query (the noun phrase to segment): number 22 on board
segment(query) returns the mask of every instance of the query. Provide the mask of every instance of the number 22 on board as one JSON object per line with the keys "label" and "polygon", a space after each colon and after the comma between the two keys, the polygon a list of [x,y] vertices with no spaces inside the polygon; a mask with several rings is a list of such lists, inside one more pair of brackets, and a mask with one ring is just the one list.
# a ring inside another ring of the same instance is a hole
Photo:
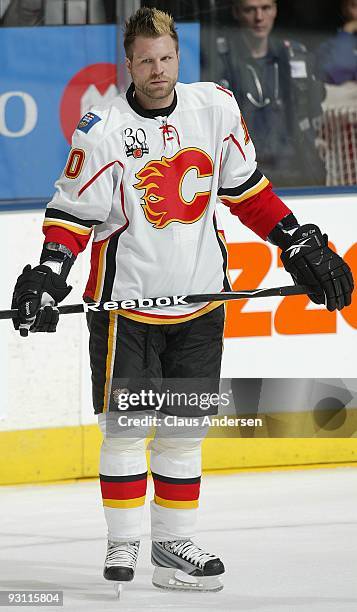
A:
{"label": "number 22 on board", "polygon": [[[227,304],[227,315],[225,333],[227,337],[271,336],[274,330],[278,333],[284,335],[311,334],[337,333],[337,316],[341,315],[352,328],[357,329],[357,298],[353,299],[351,305],[340,312],[336,311],[330,312],[325,309],[313,310],[308,310],[307,306],[311,303],[306,295],[285,297],[279,303],[275,311],[244,312],[244,307],[250,299],[233,301]],[[228,247],[229,255],[229,268],[242,270],[232,286],[233,290],[253,289],[263,286],[263,281],[273,265],[273,251],[263,243],[229,243]],[[357,272],[357,243],[348,249],[344,257],[356,278]],[[329,243],[330,248],[336,250],[333,244]],[[287,273],[287,285],[291,278]],[[278,267],[282,266],[278,257]]]}

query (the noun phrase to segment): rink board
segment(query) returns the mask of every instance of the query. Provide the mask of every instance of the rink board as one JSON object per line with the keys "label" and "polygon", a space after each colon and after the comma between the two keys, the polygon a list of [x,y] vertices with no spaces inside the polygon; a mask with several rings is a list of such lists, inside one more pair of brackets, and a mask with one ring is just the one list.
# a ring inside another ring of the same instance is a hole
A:
{"label": "rink board", "polygon": [[[2,461],[0,465],[0,484],[5,485],[21,483],[54,481],[98,477],[99,453],[102,436],[97,425],[88,426],[6,432],[0,434]],[[330,439],[267,439],[230,439],[208,438],[203,443],[203,471],[217,471],[231,470],[273,469],[291,467],[310,467],[318,465],[353,465],[357,467],[357,439],[338,438]]]}
{"label": "rink board", "polygon": [[[88,335],[83,316],[64,316],[57,333],[49,338],[46,334],[37,334],[21,340],[6,321],[1,323],[0,364],[0,443],[2,450],[0,483],[41,481],[95,476],[97,472],[98,435],[92,412],[87,347]],[[228,315],[222,373],[223,377],[356,377],[355,354],[357,318],[357,300],[342,313],[330,313],[314,305],[303,305],[297,297],[288,302],[280,299],[254,300],[232,304]],[[205,442],[204,469],[234,469],[312,464],[356,462],[356,439],[344,440],[344,436],[356,437],[356,431],[346,433],[342,426],[330,433],[335,439],[211,439]],[[240,285],[269,286],[291,283],[290,277],[279,267],[277,250],[256,238],[223,208],[221,214],[230,251],[230,274],[236,288]],[[1,214],[2,242],[0,246],[0,306],[6,309],[10,303],[13,283],[25,263],[37,264],[42,244],[41,227],[42,211]],[[357,219],[354,195],[286,199],[302,222],[314,221],[328,231],[338,251],[346,256],[357,277],[357,246],[355,242]],[[88,272],[89,248],[74,265],[70,281],[74,288],[67,302],[79,302]],[[256,270],[257,278],[249,277],[249,270]],[[18,248],[21,243],[21,258]]]}

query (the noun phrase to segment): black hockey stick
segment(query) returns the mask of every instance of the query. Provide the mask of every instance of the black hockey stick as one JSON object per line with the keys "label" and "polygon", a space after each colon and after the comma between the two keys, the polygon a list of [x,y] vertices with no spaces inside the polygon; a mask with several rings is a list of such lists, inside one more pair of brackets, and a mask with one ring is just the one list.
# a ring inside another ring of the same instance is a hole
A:
{"label": "black hockey stick", "polygon": [[[159,307],[167,307],[181,305],[185,305],[204,302],[215,302],[264,297],[303,295],[311,292],[312,288],[301,285],[286,286],[279,287],[216,293],[212,294],[198,294],[150,298],[130,299],[117,301],[97,302],[85,302],[77,304],[58,306],[59,314],[87,313],[91,311],[98,312],[107,311],[145,309]],[[0,319],[11,319],[17,316],[17,309],[0,311]]]}

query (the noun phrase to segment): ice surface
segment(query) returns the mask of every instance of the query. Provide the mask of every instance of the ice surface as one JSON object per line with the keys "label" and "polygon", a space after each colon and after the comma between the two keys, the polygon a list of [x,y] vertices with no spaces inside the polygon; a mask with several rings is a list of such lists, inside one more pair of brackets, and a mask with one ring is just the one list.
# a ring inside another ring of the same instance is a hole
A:
{"label": "ice surface", "polygon": [[[3,514],[0,532],[0,589],[56,589],[64,591],[64,611],[147,610],[181,610],[185,612],[208,610],[231,610],[255,612],[357,612],[357,468],[338,468],[316,470],[245,473],[226,475],[206,475],[203,479],[199,530],[195,543],[222,557],[226,567],[224,590],[218,593],[172,593],[155,589],[151,584],[152,567],[150,563],[149,515],[146,509],[142,544],[135,581],[127,586],[120,601],[116,599],[113,585],[102,578],[102,571],[106,547],[105,528],[98,482],[93,480],[74,483],[8,487],[0,487],[0,506]],[[61,610],[47,606],[40,610]],[[152,497],[151,483],[148,498]]]}

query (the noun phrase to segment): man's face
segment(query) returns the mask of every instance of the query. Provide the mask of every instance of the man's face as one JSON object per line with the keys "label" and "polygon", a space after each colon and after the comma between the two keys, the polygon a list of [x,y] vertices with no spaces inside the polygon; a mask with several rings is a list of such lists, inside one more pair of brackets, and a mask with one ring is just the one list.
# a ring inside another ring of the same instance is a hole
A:
{"label": "man's face", "polygon": [[172,93],[178,78],[179,57],[176,49],[175,42],[170,35],[165,35],[155,38],[150,38],[139,36],[135,39],[132,49],[133,55],[131,61],[127,58],[126,63],[136,90],[151,101],[165,99]]}
{"label": "man's face", "polygon": [[251,37],[262,39],[268,37],[273,27],[277,13],[276,3],[272,0],[240,0],[233,6],[233,11],[234,17],[238,20],[241,27],[247,31]]}
{"label": "man's face", "polygon": [[357,21],[357,0],[346,0],[344,4],[343,10],[345,19],[348,21]]}

